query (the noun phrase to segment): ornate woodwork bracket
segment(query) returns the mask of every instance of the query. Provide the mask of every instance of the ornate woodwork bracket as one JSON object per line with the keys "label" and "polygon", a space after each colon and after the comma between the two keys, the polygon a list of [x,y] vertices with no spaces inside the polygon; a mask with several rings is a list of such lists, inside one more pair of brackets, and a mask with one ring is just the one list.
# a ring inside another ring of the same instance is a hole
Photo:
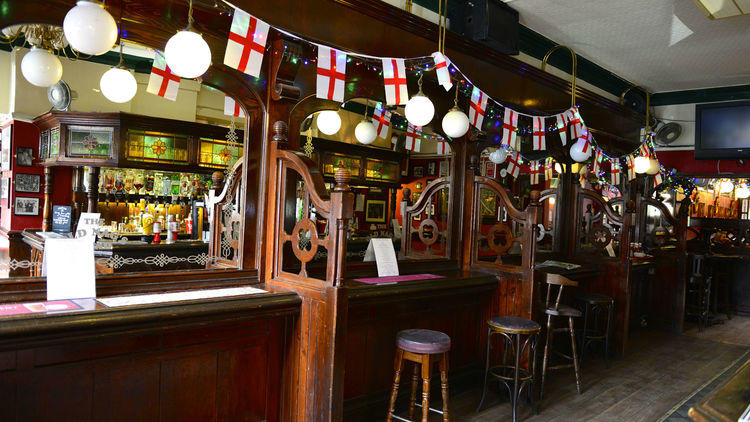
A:
{"label": "ornate woodwork bracket", "polygon": [[287,99],[297,101],[301,95],[301,89],[293,84],[302,61],[296,57],[304,56],[303,47],[300,43],[298,43],[283,39],[279,39],[273,42],[273,53],[271,56],[271,76],[270,81],[273,87],[272,94],[273,100]]}

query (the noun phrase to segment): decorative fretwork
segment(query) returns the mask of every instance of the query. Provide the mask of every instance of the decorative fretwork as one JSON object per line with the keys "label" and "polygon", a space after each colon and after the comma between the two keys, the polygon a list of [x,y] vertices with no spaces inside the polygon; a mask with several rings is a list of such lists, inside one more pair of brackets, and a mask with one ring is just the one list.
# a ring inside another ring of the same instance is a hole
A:
{"label": "decorative fretwork", "polygon": [[[214,191],[205,199],[211,223],[210,230],[210,236],[209,255],[211,259],[206,261],[207,266],[219,268],[238,268],[241,263],[241,249],[243,234],[242,225],[243,219],[242,214],[244,201],[242,197],[240,188],[242,176],[242,159],[239,159],[225,177],[223,187],[218,195]],[[222,180],[216,179],[215,183],[220,184]],[[223,173],[218,173],[219,177]],[[215,172],[214,177],[218,176]]]}
{"label": "decorative fretwork", "polygon": [[612,258],[618,256],[622,241],[623,227],[623,214],[617,211],[624,208],[623,200],[618,198],[608,202],[595,191],[576,186],[576,209],[575,217],[578,223],[573,225],[576,229],[576,246],[577,252],[588,250],[598,251],[600,255]]}
{"label": "decorative fretwork", "polygon": [[418,259],[433,258],[446,258],[450,256],[450,239],[451,233],[450,228],[451,214],[449,205],[450,201],[450,177],[440,177],[427,184],[417,201],[411,206],[410,192],[405,190],[404,200],[401,205],[402,215],[402,225],[403,229],[401,253],[402,257]]}
{"label": "decorative fretwork", "polygon": [[211,261],[211,257],[206,253],[202,253],[197,255],[183,256],[171,256],[161,253],[156,255],[139,258],[129,257],[123,257],[116,254],[106,258],[100,258],[96,259],[96,263],[107,268],[116,270],[126,266],[130,266],[139,264],[156,267],[160,269],[170,265],[181,263],[186,263],[204,266]]}

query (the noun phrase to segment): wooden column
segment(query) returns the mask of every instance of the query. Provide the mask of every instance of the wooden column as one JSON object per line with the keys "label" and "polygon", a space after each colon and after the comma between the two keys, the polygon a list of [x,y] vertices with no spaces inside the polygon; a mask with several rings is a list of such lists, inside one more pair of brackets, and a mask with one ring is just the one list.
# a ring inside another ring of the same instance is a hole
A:
{"label": "wooden column", "polygon": [[86,177],[88,177],[88,186],[86,190],[87,204],[87,212],[97,212],[98,196],[98,184],[99,178],[100,168],[96,167],[88,167],[86,170]]}
{"label": "wooden column", "polygon": [[42,230],[46,232],[51,230],[52,224],[52,209],[51,196],[53,189],[53,184],[54,174],[53,167],[47,165],[44,169],[44,195],[43,199],[44,203],[42,215]]}

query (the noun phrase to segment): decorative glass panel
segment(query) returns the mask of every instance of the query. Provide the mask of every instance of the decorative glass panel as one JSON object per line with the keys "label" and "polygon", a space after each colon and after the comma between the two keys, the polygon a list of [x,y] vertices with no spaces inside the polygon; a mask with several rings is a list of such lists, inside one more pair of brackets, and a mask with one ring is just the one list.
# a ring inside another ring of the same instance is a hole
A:
{"label": "decorative glass panel", "polygon": [[59,127],[55,127],[50,130],[49,141],[49,157],[57,156],[59,152],[60,140],[60,131]]}
{"label": "decorative glass panel", "polygon": [[391,181],[397,180],[400,172],[400,167],[398,163],[387,162],[378,160],[368,159],[366,161],[366,172],[365,176],[368,180]]}
{"label": "decorative glass panel", "polygon": [[360,177],[361,171],[360,172],[361,163],[359,158],[353,158],[338,154],[325,155],[323,169],[324,175],[333,176],[336,169],[341,168],[349,170],[352,177],[356,178]]}
{"label": "decorative glass panel", "polygon": [[128,131],[127,159],[136,161],[178,164],[188,164],[188,138],[184,136],[173,135],[155,132],[137,131]]}
{"label": "decorative glass panel", "polygon": [[40,133],[39,152],[39,160],[43,160],[49,157],[49,143],[50,131],[46,130]]}
{"label": "decorative glass panel", "polygon": [[226,140],[220,140],[201,138],[200,143],[200,150],[199,165],[206,167],[224,168],[236,162],[243,154],[243,147],[236,145],[229,145]]}
{"label": "decorative glass panel", "polygon": [[109,127],[69,126],[68,130],[69,138],[69,156],[75,156],[110,158],[114,129]]}

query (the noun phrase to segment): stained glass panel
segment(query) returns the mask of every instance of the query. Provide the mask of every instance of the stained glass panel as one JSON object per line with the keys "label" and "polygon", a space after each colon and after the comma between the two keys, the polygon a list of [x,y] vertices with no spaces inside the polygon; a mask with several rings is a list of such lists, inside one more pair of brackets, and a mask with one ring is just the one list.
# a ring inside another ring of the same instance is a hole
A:
{"label": "stained glass panel", "polygon": [[135,131],[128,131],[127,159],[135,161],[154,162],[177,164],[188,164],[188,138],[186,137],[155,132]]}
{"label": "stained glass panel", "polygon": [[110,158],[113,136],[113,128],[109,127],[69,126],[68,131],[70,156],[80,156],[93,157]]}
{"label": "stained glass panel", "polygon": [[225,140],[220,140],[201,138],[200,143],[200,150],[199,165],[207,167],[223,168],[236,162],[243,154],[243,149],[241,146],[231,145]]}

